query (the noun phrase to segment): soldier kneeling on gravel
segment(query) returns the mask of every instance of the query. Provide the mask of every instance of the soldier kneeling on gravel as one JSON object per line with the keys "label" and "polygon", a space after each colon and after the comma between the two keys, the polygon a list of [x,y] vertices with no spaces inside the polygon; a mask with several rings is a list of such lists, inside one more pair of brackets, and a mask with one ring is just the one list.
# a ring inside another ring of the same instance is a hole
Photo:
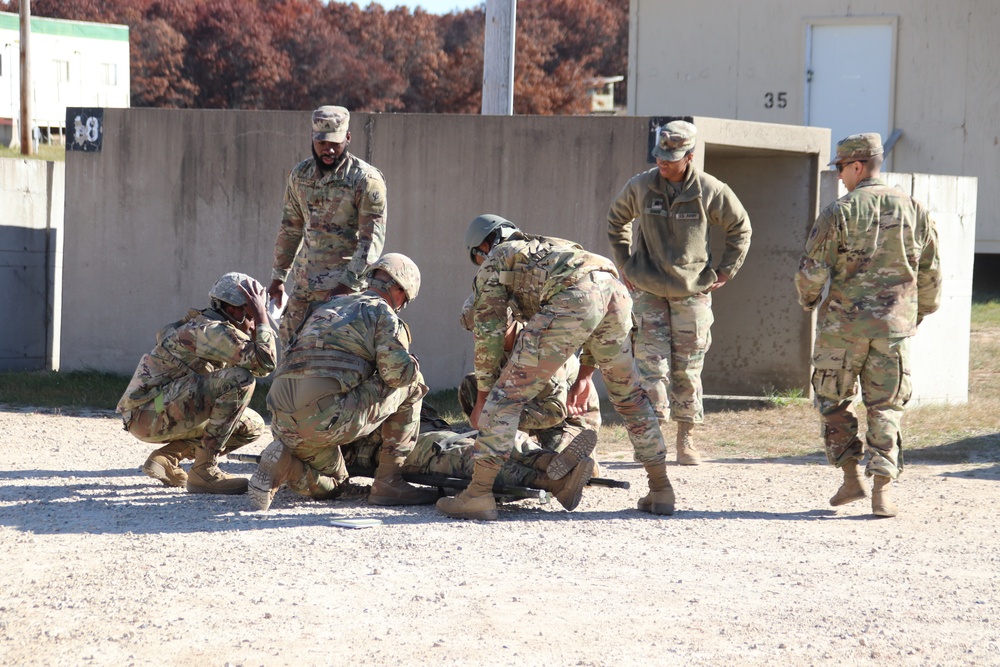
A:
{"label": "soldier kneeling on gravel", "polygon": [[[165,444],[149,455],[141,470],[169,487],[185,486],[192,493],[241,494],[247,490],[247,479],[226,475],[217,467],[217,456],[253,442],[267,429],[262,417],[248,407],[255,385],[255,377],[266,377],[276,366],[275,334],[266,317],[264,288],[258,281],[243,273],[226,273],[210,289],[211,308],[191,311],[181,320],[172,323],[157,333],[157,345],[143,357],[117,407],[127,431],[144,442]],[[195,460],[188,474],[179,465],[187,457]]]}
{"label": "soldier kneeling on gravel", "polygon": [[410,331],[397,314],[420,290],[420,273],[414,262],[404,255],[390,252],[372,264],[367,273],[369,288],[364,293],[339,296],[316,306],[292,337],[272,384],[267,400],[272,416],[272,432],[276,439],[262,452],[259,466],[249,483],[250,500],[256,509],[267,510],[282,484],[297,494],[316,499],[335,498],[351,487],[341,447],[379,429],[382,441],[369,502],[378,505],[409,505],[434,503],[438,496],[436,489],[414,487],[402,479],[401,467],[418,431],[421,402],[427,392],[417,359],[409,353]]}

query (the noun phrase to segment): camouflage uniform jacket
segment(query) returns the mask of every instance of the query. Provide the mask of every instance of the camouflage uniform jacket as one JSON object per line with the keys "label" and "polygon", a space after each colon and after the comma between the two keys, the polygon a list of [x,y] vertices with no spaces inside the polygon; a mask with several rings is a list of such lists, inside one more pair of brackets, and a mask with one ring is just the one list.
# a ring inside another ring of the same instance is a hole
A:
{"label": "camouflage uniform jacket", "polygon": [[357,289],[363,286],[363,275],[368,266],[381,255],[386,233],[386,186],[380,171],[346,151],[336,169],[328,172],[321,172],[312,157],[301,162],[289,174],[283,205],[282,218],[276,242],[272,278],[285,281],[297,256],[294,278],[298,284],[307,286],[309,293],[333,289],[341,284]]}
{"label": "camouflage uniform jacket", "polygon": [[117,406],[119,413],[137,408],[156,398],[161,393],[160,388],[178,379],[194,374],[204,375],[229,367],[242,367],[259,377],[264,377],[275,369],[277,354],[274,330],[266,323],[258,324],[252,338],[229,322],[223,314],[211,309],[189,311],[184,319],[166,326],[157,333],[157,344],[151,352],[142,357],[129,385]]}
{"label": "camouflage uniform jacket", "polygon": [[[717,280],[717,270],[732,278],[742,266],[750,245],[752,231],[748,214],[729,186],[708,174],[689,165],[681,190],[671,204],[667,192],[667,183],[656,168],[640,173],[629,180],[610,207],[608,215],[609,237],[613,259],[626,278],[637,288],[658,296],[671,298],[686,297],[703,292]],[[710,225],[719,225],[725,230],[725,249],[719,266],[713,270],[710,243]]]}
{"label": "camouflage uniform jacket", "polygon": [[941,276],[935,223],[921,204],[875,177],[860,182],[854,190],[824,209],[811,230],[795,279],[800,304],[808,310],[816,306],[828,284],[829,292],[819,309],[817,328],[821,332],[860,338],[883,338],[913,336],[922,317],[937,310],[940,302]]}
{"label": "camouflage uniform jacket", "polygon": [[351,294],[338,297],[322,304],[310,314],[293,339],[274,377],[306,378],[311,377],[335,377],[342,383],[345,392],[359,385],[377,372],[386,385],[396,388],[407,386],[420,379],[418,362],[408,351],[410,343],[409,330],[385,300],[371,290],[360,294]]}
{"label": "camouflage uniform jacket", "polygon": [[474,280],[473,332],[475,339],[475,363],[477,384],[480,391],[490,391],[499,377],[504,361],[504,337],[508,322],[508,307],[516,320],[526,322],[538,313],[549,299],[566,288],[574,285],[591,273],[601,271],[619,276],[613,264],[608,258],[586,251],[578,244],[558,238],[523,235],[495,246],[480,268]]}

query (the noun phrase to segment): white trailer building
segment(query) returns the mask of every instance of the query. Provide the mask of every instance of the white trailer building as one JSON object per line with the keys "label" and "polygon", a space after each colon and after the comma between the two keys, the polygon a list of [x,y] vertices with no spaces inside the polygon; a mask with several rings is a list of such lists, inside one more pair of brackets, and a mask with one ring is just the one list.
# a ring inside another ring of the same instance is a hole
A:
{"label": "white trailer building", "polygon": [[994,185],[1000,170],[1000,3],[995,0],[822,0],[630,0],[628,114],[644,116],[690,115],[832,128],[833,142],[851,133],[878,131],[886,143],[894,134],[898,139],[885,164],[893,172],[971,176],[979,178],[976,253],[1000,253],[1000,189]]}
{"label": "white trailer building", "polygon": [[[126,108],[130,106],[130,70],[129,31],[128,26],[35,17],[31,17],[31,67],[33,82],[33,123],[41,132],[42,140],[63,141],[65,137],[66,107],[117,107]],[[0,142],[4,145],[18,145],[20,141],[20,20],[17,14],[0,12]]]}

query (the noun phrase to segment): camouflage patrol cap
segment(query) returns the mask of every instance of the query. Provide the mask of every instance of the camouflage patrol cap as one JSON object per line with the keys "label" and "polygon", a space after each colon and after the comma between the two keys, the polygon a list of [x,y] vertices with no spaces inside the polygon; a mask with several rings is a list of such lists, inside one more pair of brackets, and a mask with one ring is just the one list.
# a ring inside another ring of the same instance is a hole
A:
{"label": "camouflage patrol cap", "polygon": [[337,143],[341,143],[346,140],[349,127],[350,114],[346,108],[339,106],[322,106],[314,111],[312,117],[313,140],[326,141]]}
{"label": "camouflage patrol cap", "polygon": [[418,267],[409,257],[399,253],[387,253],[374,262],[368,269],[367,275],[371,276],[376,270],[384,270],[403,289],[409,302],[415,299],[419,291],[421,283],[421,275]]}
{"label": "camouflage patrol cap", "polygon": [[831,166],[839,163],[866,159],[884,154],[880,135],[876,133],[864,133],[851,135],[838,142],[836,149],[836,157],[828,164]]}
{"label": "camouflage patrol cap", "polygon": [[237,272],[229,272],[220,277],[212,287],[209,293],[210,298],[218,300],[234,306],[244,306],[247,300],[239,288],[240,284],[250,292],[263,291],[263,286],[253,278],[246,274]]}
{"label": "camouflage patrol cap", "polygon": [[653,157],[658,159],[672,162],[682,159],[689,151],[695,147],[697,130],[693,124],[682,120],[678,120],[668,123],[659,130],[657,136],[657,142],[652,152]]}

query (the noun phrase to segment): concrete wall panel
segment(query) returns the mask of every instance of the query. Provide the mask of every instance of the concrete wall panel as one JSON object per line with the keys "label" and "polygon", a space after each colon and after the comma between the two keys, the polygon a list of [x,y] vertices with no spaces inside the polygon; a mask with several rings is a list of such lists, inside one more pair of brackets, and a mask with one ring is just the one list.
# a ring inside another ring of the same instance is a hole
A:
{"label": "concrete wall panel", "polygon": [[[151,347],[154,331],[192,307],[206,305],[208,288],[222,272],[239,269],[268,280],[286,172],[309,151],[309,113],[139,109],[106,111],[103,152],[67,154],[67,245],[65,292],[67,330],[63,340],[63,367],[131,372],[138,358]],[[606,213],[611,200],[630,176],[651,166],[646,162],[647,118],[554,118],[355,114],[352,120],[352,150],[382,169],[388,182],[389,226],[386,250],[408,253],[420,265],[425,278],[420,298],[403,313],[414,331],[414,348],[432,388],[454,387],[471,365],[471,339],[458,325],[458,310],[469,292],[475,269],[465,254],[463,239],[468,220],[484,211],[506,215],[528,231],[573,239],[600,253],[607,254]],[[699,159],[723,172],[747,203],[758,230],[745,271],[719,295],[720,309],[733,309],[737,316],[721,316],[714,329],[709,391],[756,393],[763,382],[778,389],[803,386],[809,372],[801,341],[793,358],[773,340],[778,331],[808,332],[808,318],[785,305],[773,286],[788,294],[792,262],[817,211],[817,164],[826,161],[828,131],[696,118],[702,140]]]}

